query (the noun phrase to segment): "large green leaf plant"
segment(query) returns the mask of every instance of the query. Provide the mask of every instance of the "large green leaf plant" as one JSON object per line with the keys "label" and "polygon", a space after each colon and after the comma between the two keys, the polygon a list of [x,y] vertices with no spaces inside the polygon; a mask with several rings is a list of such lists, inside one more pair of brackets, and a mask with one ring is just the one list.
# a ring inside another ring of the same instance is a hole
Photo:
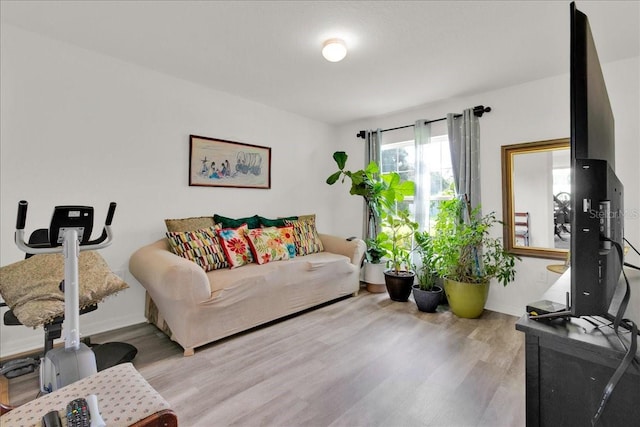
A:
{"label": "large green leaf plant", "polygon": [[407,209],[397,209],[398,203],[402,202],[405,197],[415,195],[415,184],[412,180],[402,181],[400,176],[397,172],[381,173],[377,163],[372,161],[363,169],[352,171],[345,169],[348,156],[343,150],[333,153],[333,158],[339,169],[327,178],[326,183],[332,185],[339,181],[343,183],[348,177],[351,182],[350,194],[362,196],[366,204],[370,220],[377,233],[368,240],[368,252],[383,250],[383,255],[387,257],[392,268],[396,273],[410,265],[410,257],[413,234],[417,228],[417,224],[411,220]]}
{"label": "large green leaf plant", "polygon": [[439,212],[436,218],[432,240],[433,248],[435,255],[434,264],[438,274],[442,277],[461,282],[472,283],[484,283],[495,277],[504,286],[515,279],[515,262],[518,257],[505,251],[500,239],[491,237],[490,230],[495,224],[502,224],[496,217],[494,212],[485,215],[481,215],[480,207],[471,209],[469,202],[460,198],[456,198],[441,202]]}
{"label": "large green leaf plant", "polygon": [[432,238],[428,231],[417,231],[414,233],[415,245],[415,249],[419,256],[420,260],[420,265],[414,267],[416,274],[417,283],[420,289],[427,291],[432,290],[436,283],[437,277],[438,275],[435,266],[437,255],[435,251]]}

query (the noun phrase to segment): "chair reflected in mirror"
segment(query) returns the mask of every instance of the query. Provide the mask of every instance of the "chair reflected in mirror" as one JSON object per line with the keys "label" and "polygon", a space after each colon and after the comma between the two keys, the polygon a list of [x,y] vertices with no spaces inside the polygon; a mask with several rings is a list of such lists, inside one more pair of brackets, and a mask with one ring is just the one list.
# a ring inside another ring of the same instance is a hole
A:
{"label": "chair reflected in mirror", "polygon": [[514,230],[515,244],[518,246],[529,246],[529,212],[514,212]]}
{"label": "chair reflected in mirror", "polygon": [[554,204],[554,246],[557,248],[569,249],[569,245],[571,230],[570,231],[571,217],[571,197],[569,193],[565,192],[561,192],[553,196]]}

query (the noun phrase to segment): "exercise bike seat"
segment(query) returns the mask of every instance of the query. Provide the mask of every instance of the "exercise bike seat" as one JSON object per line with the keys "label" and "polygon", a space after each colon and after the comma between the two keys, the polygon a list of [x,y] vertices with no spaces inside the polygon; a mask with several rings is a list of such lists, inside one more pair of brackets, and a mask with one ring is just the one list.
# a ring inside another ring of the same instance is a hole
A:
{"label": "exercise bike seat", "polygon": [[[92,348],[96,356],[96,363],[99,371],[118,364],[132,361],[138,350],[132,345],[125,343],[119,343],[91,344],[89,337],[82,340]],[[13,378],[33,371],[39,364],[39,360],[34,358],[27,358],[5,363],[2,367],[6,378]],[[44,354],[53,348],[54,340],[61,337],[64,315],[60,315],[54,318],[48,323],[44,325]],[[31,234],[28,242],[30,246],[45,248],[51,247],[49,236],[49,229],[35,229]],[[3,316],[3,323],[8,326],[19,326],[23,325],[10,308]],[[79,310],[79,314],[82,315],[97,310],[99,304],[92,304]],[[35,255],[26,253],[25,260]],[[7,306],[5,302],[0,302],[0,306]],[[11,369],[12,363],[16,368]]]}
{"label": "exercise bike seat", "polygon": [[[31,233],[28,243],[33,246],[45,248],[47,247],[51,247],[49,240],[49,233],[48,229],[37,229]],[[8,326],[14,326],[23,325],[15,315],[12,310],[9,310],[4,313],[3,320],[4,324]],[[97,304],[93,304],[80,310],[80,314],[84,314],[93,311],[97,310]],[[55,318],[48,324],[45,327],[52,324],[61,324],[65,320],[63,315]],[[34,254],[25,253],[25,259],[30,258]],[[3,301],[0,306],[8,306]]]}

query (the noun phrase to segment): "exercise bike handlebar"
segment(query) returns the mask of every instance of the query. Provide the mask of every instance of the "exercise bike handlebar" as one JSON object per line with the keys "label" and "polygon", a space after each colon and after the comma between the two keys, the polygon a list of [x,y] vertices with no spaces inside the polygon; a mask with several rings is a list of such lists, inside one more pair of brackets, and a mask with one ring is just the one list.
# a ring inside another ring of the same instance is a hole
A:
{"label": "exercise bike handlebar", "polygon": [[[108,239],[110,235],[110,228],[113,218],[117,204],[111,201],[105,222],[105,226],[100,237],[94,240],[90,241],[83,245],[81,245],[81,250],[87,250],[86,247],[90,245],[97,249],[102,248],[107,246],[94,247],[96,245],[100,245]],[[110,240],[106,245],[108,246],[111,242]]]}
{"label": "exercise bike handlebar", "polygon": [[26,216],[27,212],[28,202],[24,200],[20,200],[18,204],[18,210],[16,228],[18,230],[24,230],[26,221]]}
{"label": "exercise bike handlebar", "polygon": [[[24,238],[24,230],[26,221],[28,202],[24,200],[18,202],[18,208],[15,237],[15,242],[19,249],[27,253],[32,254],[59,253],[63,252],[63,246],[49,247],[42,247],[42,244],[31,245],[26,242]],[[95,250],[105,248],[111,244],[113,239],[113,235],[111,229],[111,225],[117,204],[111,201],[101,236],[94,240],[92,240],[80,245],[80,251],[91,250]]]}
{"label": "exercise bike handlebar", "polygon": [[112,222],[114,214],[115,214],[116,204],[115,202],[111,202],[109,206],[109,208],[106,219],[105,224],[106,226],[110,226]]}

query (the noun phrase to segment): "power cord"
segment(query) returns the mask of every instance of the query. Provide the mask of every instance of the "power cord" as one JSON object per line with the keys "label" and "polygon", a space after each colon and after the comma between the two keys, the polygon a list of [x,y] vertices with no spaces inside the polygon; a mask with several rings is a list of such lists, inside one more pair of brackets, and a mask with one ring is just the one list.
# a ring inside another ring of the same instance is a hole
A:
{"label": "power cord", "polygon": [[[627,276],[622,268],[622,274],[625,280],[626,286],[625,294],[618,308],[617,313],[613,322],[614,331],[622,345],[627,350],[625,355],[620,364],[604,388],[600,403],[591,421],[592,426],[595,426],[603,412],[607,403],[617,384],[628,367],[634,361],[637,348],[637,340],[638,330],[636,325],[632,320],[622,318],[626,310],[630,297],[630,285]],[[619,326],[622,324],[631,331],[631,345],[627,349],[620,335]],[[620,258],[621,264],[624,264],[624,257],[623,250],[620,244],[609,239],[604,239],[614,244]]]}

